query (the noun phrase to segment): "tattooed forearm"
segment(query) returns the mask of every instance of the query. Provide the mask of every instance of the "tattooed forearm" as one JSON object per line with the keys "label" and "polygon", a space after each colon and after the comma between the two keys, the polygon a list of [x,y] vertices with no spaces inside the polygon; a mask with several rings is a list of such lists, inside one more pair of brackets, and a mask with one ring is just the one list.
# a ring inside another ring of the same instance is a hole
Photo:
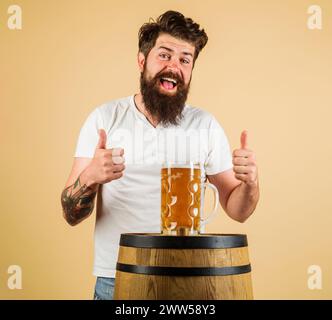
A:
{"label": "tattooed forearm", "polygon": [[69,224],[73,226],[79,223],[86,218],[92,213],[94,206],[94,199],[98,191],[92,189],[84,184],[82,187],[79,177],[74,184],[70,186],[63,190],[61,197],[61,202],[62,204],[64,217]]}

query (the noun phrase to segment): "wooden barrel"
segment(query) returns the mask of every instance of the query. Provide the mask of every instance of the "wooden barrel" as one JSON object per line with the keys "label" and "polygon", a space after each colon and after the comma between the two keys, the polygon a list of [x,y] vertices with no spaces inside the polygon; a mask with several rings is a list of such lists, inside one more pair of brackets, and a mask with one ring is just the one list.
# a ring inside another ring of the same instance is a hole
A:
{"label": "wooden barrel", "polygon": [[203,300],[226,299],[253,299],[251,276],[251,268],[248,253],[247,239],[246,235],[234,234],[207,234],[196,236],[166,236],[159,234],[122,234],[120,240],[120,247],[117,266],[115,285],[114,299],[123,300],[186,300],[195,299]]}

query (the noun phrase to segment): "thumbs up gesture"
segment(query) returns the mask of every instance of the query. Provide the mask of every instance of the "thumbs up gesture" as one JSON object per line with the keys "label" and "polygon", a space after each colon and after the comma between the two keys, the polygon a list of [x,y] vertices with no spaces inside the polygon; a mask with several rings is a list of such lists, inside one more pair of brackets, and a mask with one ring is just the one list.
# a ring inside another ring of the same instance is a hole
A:
{"label": "thumbs up gesture", "polygon": [[94,156],[91,162],[88,167],[88,174],[91,181],[93,181],[93,184],[104,184],[109,182],[113,180],[121,178],[123,176],[123,172],[125,168],[124,161],[124,150],[120,148],[106,149],[107,136],[104,130],[100,128],[99,133],[99,140],[95,152]]}
{"label": "thumbs up gesture", "polygon": [[248,148],[248,131],[243,131],[241,135],[241,148],[233,150],[233,170],[237,179],[249,185],[257,185],[257,178],[258,180],[256,161],[253,151]]}

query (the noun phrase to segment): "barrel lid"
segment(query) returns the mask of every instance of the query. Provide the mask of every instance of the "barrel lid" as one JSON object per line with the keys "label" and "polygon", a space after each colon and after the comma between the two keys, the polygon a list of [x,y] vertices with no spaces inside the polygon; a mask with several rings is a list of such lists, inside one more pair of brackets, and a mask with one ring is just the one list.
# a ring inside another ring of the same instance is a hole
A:
{"label": "barrel lid", "polygon": [[217,249],[241,247],[245,247],[248,245],[247,240],[247,236],[243,234],[201,234],[197,236],[170,236],[154,233],[125,233],[121,235],[120,242],[120,246],[143,248],[151,248],[194,249]]}

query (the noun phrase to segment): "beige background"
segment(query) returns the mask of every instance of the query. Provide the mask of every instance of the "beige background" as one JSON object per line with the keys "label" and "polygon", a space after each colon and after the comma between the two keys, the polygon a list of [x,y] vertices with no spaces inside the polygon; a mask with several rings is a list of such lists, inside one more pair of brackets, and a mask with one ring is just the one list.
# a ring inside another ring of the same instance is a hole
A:
{"label": "beige background", "polygon": [[[37,0],[15,1],[23,9],[23,30],[11,32],[7,27],[7,8],[13,1],[1,0],[0,5],[0,122],[1,155],[0,252],[0,298],[19,299],[88,299],[92,297],[95,278],[92,276],[94,216],[75,228],[69,227],[62,218],[60,195],[72,165],[73,155],[79,130],[88,113],[103,102],[132,94],[137,91],[139,76],[136,60],[138,28],[145,22],[169,9],[178,10],[198,21],[207,30],[210,41],[196,63],[189,102],[215,114],[227,133],[232,149],[239,147],[240,132],[248,128],[250,146],[256,153],[258,159],[261,190],[261,199],[254,215],[243,225],[232,221],[222,211],[206,231],[229,233],[244,233],[248,235],[253,273],[254,292],[257,299],[332,299],[332,235],[331,170],[332,152],[331,147],[332,5],[331,1],[244,1],[145,1],[75,0],[67,1]],[[321,5],[323,12],[323,30],[309,30],[306,25],[308,17],[307,8],[313,4]],[[23,271],[23,290],[9,290],[7,286],[9,265],[20,265]],[[320,265],[323,273],[323,290],[309,290],[307,285],[309,265]]]}

